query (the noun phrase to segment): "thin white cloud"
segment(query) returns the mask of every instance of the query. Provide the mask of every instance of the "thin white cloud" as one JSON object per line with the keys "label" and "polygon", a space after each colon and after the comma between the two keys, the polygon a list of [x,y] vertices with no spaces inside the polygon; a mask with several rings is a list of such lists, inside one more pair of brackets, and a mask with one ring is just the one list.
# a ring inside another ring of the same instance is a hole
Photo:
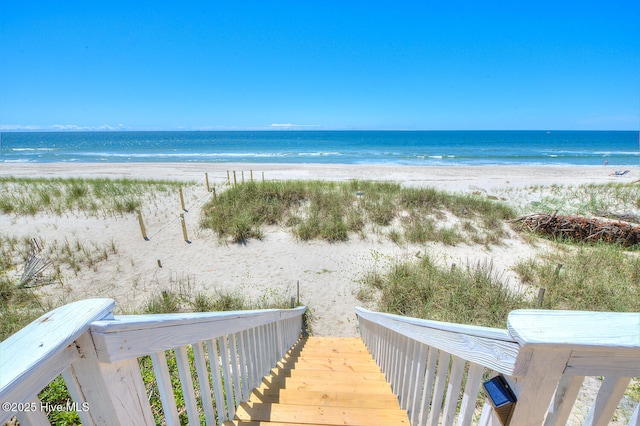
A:
{"label": "thin white cloud", "polygon": [[24,125],[4,124],[0,124],[0,131],[17,131],[24,130],[28,131],[43,130],[43,126],[29,125]]}
{"label": "thin white cloud", "polygon": [[50,127],[54,128],[52,129],[63,131],[107,131],[118,130],[123,129],[123,126],[113,126],[105,124],[100,126],[82,126],[70,124],[63,125],[57,124]]}
{"label": "thin white cloud", "polygon": [[56,124],[48,126],[34,125],[1,124],[0,125],[0,131],[106,131],[123,130],[127,128],[121,124],[117,126],[113,126],[105,124],[100,126],[82,126],[71,124]]}
{"label": "thin white cloud", "polygon": [[269,126],[272,128],[280,128],[285,129],[302,128],[315,127],[319,127],[319,125],[311,124],[301,124],[281,123],[274,123]]}

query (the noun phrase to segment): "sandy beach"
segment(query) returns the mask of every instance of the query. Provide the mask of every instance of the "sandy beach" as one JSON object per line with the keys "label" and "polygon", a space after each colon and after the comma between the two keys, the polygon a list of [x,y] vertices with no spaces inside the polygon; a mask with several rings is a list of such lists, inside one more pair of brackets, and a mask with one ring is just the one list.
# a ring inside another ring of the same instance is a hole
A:
{"label": "sandy beach", "polygon": [[413,186],[431,186],[444,190],[499,198],[514,205],[531,201],[528,197],[540,196],[525,189],[535,186],[594,184],[638,179],[636,169],[622,178],[610,176],[612,167],[598,167],[424,167],[402,166],[202,163],[41,163],[35,164],[1,163],[0,176],[147,178],[185,181],[184,193],[187,210],[184,214],[190,243],[184,241],[179,216],[182,211],[177,193],[144,205],[142,210],[149,239],[143,240],[136,214],[98,218],[79,214],[59,216],[38,214],[34,218],[0,214],[0,228],[5,235],[30,238],[37,236],[48,242],[65,240],[100,247],[115,247],[114,253],[93,268],[86,268],[75,274],[67,273],[63,283],[44,287],[40,290],[58,304],[91,297],[109,297],[115,299],[121,312],[133,312],[154,294],[164,290],[195,294],[199,292],[237,291],[252,299],[276,296],[296,296],[298,282],[301,302],[309,307],[313,315],[313,330],[316,335],[357,336],[354,307],[364,305],[357,297],[363,275],[374,270],[382,271],[395,261],[413,258],[420,252],[428,252],[444,264],[491,261],[517,290],[520,286],[511,268],[519,260],[533,256],[544,247],[534,248],[514,233],[502,245],[489,248],[467,244],[448,246],[436,243],[420,246],[399,246],[380,235],[372,235],[363,239],[357,236],[344,243],[300,242],[285,228],[267,227],[263,240],[252,240],[245,244],[221,243],[213,233],[199,229],[198,223],[201,205],[212,195],[206,191],[205,172],[211,185],[221,192],[227,183],[227,172],[239,182],[243,179],[268,180],[304,179],[341,180],[387,180]]}

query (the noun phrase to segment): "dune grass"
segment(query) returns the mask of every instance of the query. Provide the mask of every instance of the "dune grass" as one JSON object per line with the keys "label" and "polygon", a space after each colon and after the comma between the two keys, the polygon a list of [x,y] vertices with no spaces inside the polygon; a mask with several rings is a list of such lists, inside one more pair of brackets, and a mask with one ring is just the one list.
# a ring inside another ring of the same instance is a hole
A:
{"label": "dune grass", "polygon": [[583,215],[597,215],[602,212],[626,212],[640,209],[640,186],[636,183],[613,182],[604,184],[560,185],[541,186],[537,185],[517,189],[511,188],[503,190],[505,196],[512,199],[516,199],[524,193],[527,193],[526,197],[530,199],[532,194],[535,200],[513,206],[522,214],[543,213],[550,213],[557,210],[560,215],[578,214]]}
{"label": "dune grass", "polygon": [[[515,272],[520,276],[523,287],[514,292],[504,277],[496,273],[491,264],[478,264],[449,269],[438,266],[428,255],[417,261],[394,264],[387,273],[371,272],[366,276],[360,298],[365,301],[375,300],[369,292],[376,290],[378,294],[376,310],[427,319],[504,328],[510,310],[531,308],[623,312],[640,312],[640,257],[637,252],[626,251],[620,246],[599,243],[594,245],[558,243],[555,251],[547,255],[523,260],[515,266]],[[546,290],[542,305],[536,306],[535,294],[541,286]]]}
{"label": "dune grass", "polygon": [[[498,243],[504,234],[503,221],[514,216],[513,210],[503,204],[496,203],[479,196],[451,194],[432,188],[406,188],[396,183],[353,180],[348,182],[308,181],[248,182],[232,187],[204,206],[200,224],[203,228],[213,230],[222,238],[227,238],[234,242],[244,242],[253,238],[263,238],[265,225],[283,225],[289,227],[294,235],[301,240],[321,239],[331,242],[347,241],[353,234],[364,238],[371,229],[384,230],[390,239],[397,242],[423,243],[429,241],[440,241],[446,244],[455,244],[465,240],[487,244]],[[469,226],[458,227],[456,220],[464,220]],[[456,218],[453,223],[449,223],[450,217]]]}
{"label": "dune grass", "polygon": [[516,265],[515,270],[520,276],[523,283],[536,288],[543,286],[546,290],[542,309],[560,309],[619,312],[640,312],[640,257],[637,252],[628,251],[617,245],[598,243],[589,245],[558,243],[555,250],[550,254],[524,260]]}
{"label": "dune grass", "polygon": [[159,194],[177,191],[184,183],[172,181],[118,179],[96,178],[91,179],[77,178],[28,178],[0,177],[0,213],[7,214],[32,216],[42,212],[60,215],[71,212],[82,212],[93,215],[106,214],[120,214],[131,213],[141,208],[143,198]]}
{"label": "dune grass", "polygon": [[492,264],[485,263],[447,269],[438,265],[428,255],[417,261],[397,263],[385,274],[371,273],[364,278],[364,285],[379,290],[377,310],[400,315],[433,320],[505,328],[506,318],[511,310],[530,307],[530,304],[522,294],[511,290],[501,275],[496,272]]}

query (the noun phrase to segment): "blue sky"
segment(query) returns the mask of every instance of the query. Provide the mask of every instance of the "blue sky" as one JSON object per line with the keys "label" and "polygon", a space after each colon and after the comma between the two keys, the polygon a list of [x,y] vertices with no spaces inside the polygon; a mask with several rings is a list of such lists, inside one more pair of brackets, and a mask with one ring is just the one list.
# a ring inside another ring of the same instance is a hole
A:
{"label": "blue sky", "polygon": [[489,129],[607,129],[640,130],[640,3],[636,0],[606,1],[339,1],[152,1],[34,1],[0,0],[0,130],[141,129],[145,130],[322,129],[422,129],[426,130]]}

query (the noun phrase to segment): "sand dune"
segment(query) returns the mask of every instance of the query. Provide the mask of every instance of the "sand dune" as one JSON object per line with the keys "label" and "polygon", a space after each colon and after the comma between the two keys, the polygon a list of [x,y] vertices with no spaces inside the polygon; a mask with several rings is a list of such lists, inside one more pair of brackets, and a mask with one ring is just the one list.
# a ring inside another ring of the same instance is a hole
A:
{"label": "sand dune", "polygon": [[[76,274],[68,271],[62,283],[40,289],[58,304],[89,297],[113,297],[122,311],[132,312],[159,290],[169,290],[191,294],[221,290],[236,290],[253,299],[274,295],[295,295],[298,282],[301,302],[312,308],[314,332],[319,335],[354,336],[357,332],[353,307],[363,305],[356,297],[363,275],[373,270],[383,270],[397,260],[415,257],[420,251],[427,251],[444,263],[461,263],[489,260],[518,288],[519,284],[510,269],[518,260],[534,255],[536,250],[515,235],[500,246],[490,248],[461,244],[454,247],[434,243],[423,246],[398,246],[381,235],[373,234],[364,239],[355,236],[345,243],[299,242],[287,230],[276,227],[267,228],[263,240],[251,240],[245,245],[220,243],[215,235],[198,227],[200,208],[210,195],[206,189],[204,177],[207,172],[210,184],[222,189],[227,180],[227,171],[239,181],[250,178],[274,180],[295,179],[323,179],[332,180],[367,179],[396,181],[404,185],[429,186],[456,192],[472,192],[504,198],[515,205],[528,202],[527,196],[536,197],[523,189],[535,185],[575,185],[583,183],[601,183],[623,180],[609,176],[611,169],[602,167],[430,167],[349,165],[220,164],[198,163],[89,164],[20,164],[2,163],[0,167],[0,176],[83,177],[118,177],[182,180],[198,183],[185,185],[185,220],[190,243],[184,241],[179,216],[181,209],[177,194],[159,199],[144,206],[143,213],[149,241],[143,239],[136,215],[101,218],[80,215],[21,217],[0,215],[0,226],[2,234],[23,237],[39,237],[49,244],[62,241],[79,242],[98,248],[115,248],[104,261],[91,268],[84,268]],[[628,182],[637,175],[634,171],[623,178]]]}

